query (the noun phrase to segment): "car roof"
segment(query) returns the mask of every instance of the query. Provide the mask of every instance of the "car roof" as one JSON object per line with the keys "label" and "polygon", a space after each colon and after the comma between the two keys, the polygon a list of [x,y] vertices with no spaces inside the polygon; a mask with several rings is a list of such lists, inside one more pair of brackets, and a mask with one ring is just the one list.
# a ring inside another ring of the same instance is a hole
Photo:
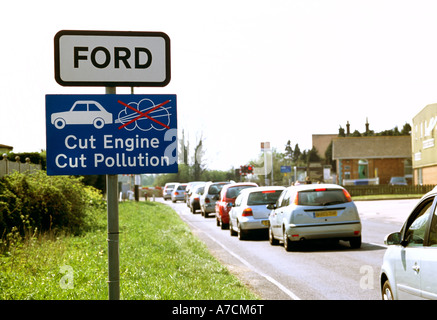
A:
{"label": "car roof", "polygon": [[301,185],[288,187],[288,189],[300,191],[298,190],[310,190],[326,188],[331,189],[345,189],[341,186],[336,184],[303,184]]}
{"label": "car roof", "polygon": [[282,186],[260,186],[262,187],[249,188],[242,190],[240,194],[244,194],[248,193],[265,191],[272,190],[285,190],[286,188]]}
{"label": "car roof", "polygon": [[251,182],[243,182],[239,183],[234,183],[226,184],[223,188],[223,189],[227,188],[226,189],[234,187],[245,186],[253,186],[257,187],[259,186],[255,183]]}

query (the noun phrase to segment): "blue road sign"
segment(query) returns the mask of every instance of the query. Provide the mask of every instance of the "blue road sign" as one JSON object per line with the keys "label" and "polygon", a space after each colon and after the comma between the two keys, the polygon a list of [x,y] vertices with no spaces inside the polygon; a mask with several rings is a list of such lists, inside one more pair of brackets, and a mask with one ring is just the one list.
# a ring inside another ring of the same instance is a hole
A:
{"label": "blue road sign", "polygon": [[52,175],[79,175],[112,174],[171,173],[178,172],[177,153],[177,112],[176,95],[128,95],[107,94],[103,95],[46,95],[46,130],[47,152],[47,174]]}
{"label": "blue road sign", "polygon": [[281,166],[280,172],[283,173],[287,173],[291,172],[291,166]]}

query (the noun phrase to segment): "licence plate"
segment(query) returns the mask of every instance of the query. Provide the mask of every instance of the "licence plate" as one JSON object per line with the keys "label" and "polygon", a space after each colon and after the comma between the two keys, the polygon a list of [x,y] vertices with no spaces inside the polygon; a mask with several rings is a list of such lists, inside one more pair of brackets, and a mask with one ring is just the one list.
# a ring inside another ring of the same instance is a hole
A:
{"label": "licence plate", "polygon": [[337,211],[333,210],[329,211],[321,211],[315,212],[315,218],[328,217],[332,217],[337,216]]}
{"label": "licence plate", "polygon": [[269,226],[269,220],[263,220],[261,223],[266,226]]}

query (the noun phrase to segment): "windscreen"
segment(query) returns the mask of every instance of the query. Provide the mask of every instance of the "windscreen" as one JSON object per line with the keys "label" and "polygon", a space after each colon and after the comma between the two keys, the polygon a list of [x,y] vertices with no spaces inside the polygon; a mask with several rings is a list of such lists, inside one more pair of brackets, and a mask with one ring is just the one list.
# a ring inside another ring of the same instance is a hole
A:
{"label": "windscreen", "polygon": [[272,204],[276,202],[282,192],[282,190],[273,190],[271,191],[266,191],[254,192],[250,193],[247,204],[250,205],[263,205]]}

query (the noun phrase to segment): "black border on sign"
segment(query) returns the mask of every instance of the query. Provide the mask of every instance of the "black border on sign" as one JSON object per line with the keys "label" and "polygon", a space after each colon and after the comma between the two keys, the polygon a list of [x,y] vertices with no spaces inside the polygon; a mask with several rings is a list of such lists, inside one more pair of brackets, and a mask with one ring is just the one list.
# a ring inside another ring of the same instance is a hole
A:
{"label": "black border on sign", "polygon": [[[151,32],[129,31],[102,31],[80,30],[61,30],[55,35],[54,40],[55,75],[55,79],[57,83],[63,86],[94,86],[117,87],[164,87],[170,82],[171,78],[170,47],[170,39],[168,35],[162,32]],[[137,37],[160,37],[165,39],[165,49],[166,59],[165,63],[166,67],[166,79],[162,82],[150,82],[146,81],[142,82],[138,81],[65,81],[60,78],[60,52],[59,44],[60,38],[65,35],[75,35],[82,36],[80,35],[95,36],[121,36],[130,37],[128,36]]]}

